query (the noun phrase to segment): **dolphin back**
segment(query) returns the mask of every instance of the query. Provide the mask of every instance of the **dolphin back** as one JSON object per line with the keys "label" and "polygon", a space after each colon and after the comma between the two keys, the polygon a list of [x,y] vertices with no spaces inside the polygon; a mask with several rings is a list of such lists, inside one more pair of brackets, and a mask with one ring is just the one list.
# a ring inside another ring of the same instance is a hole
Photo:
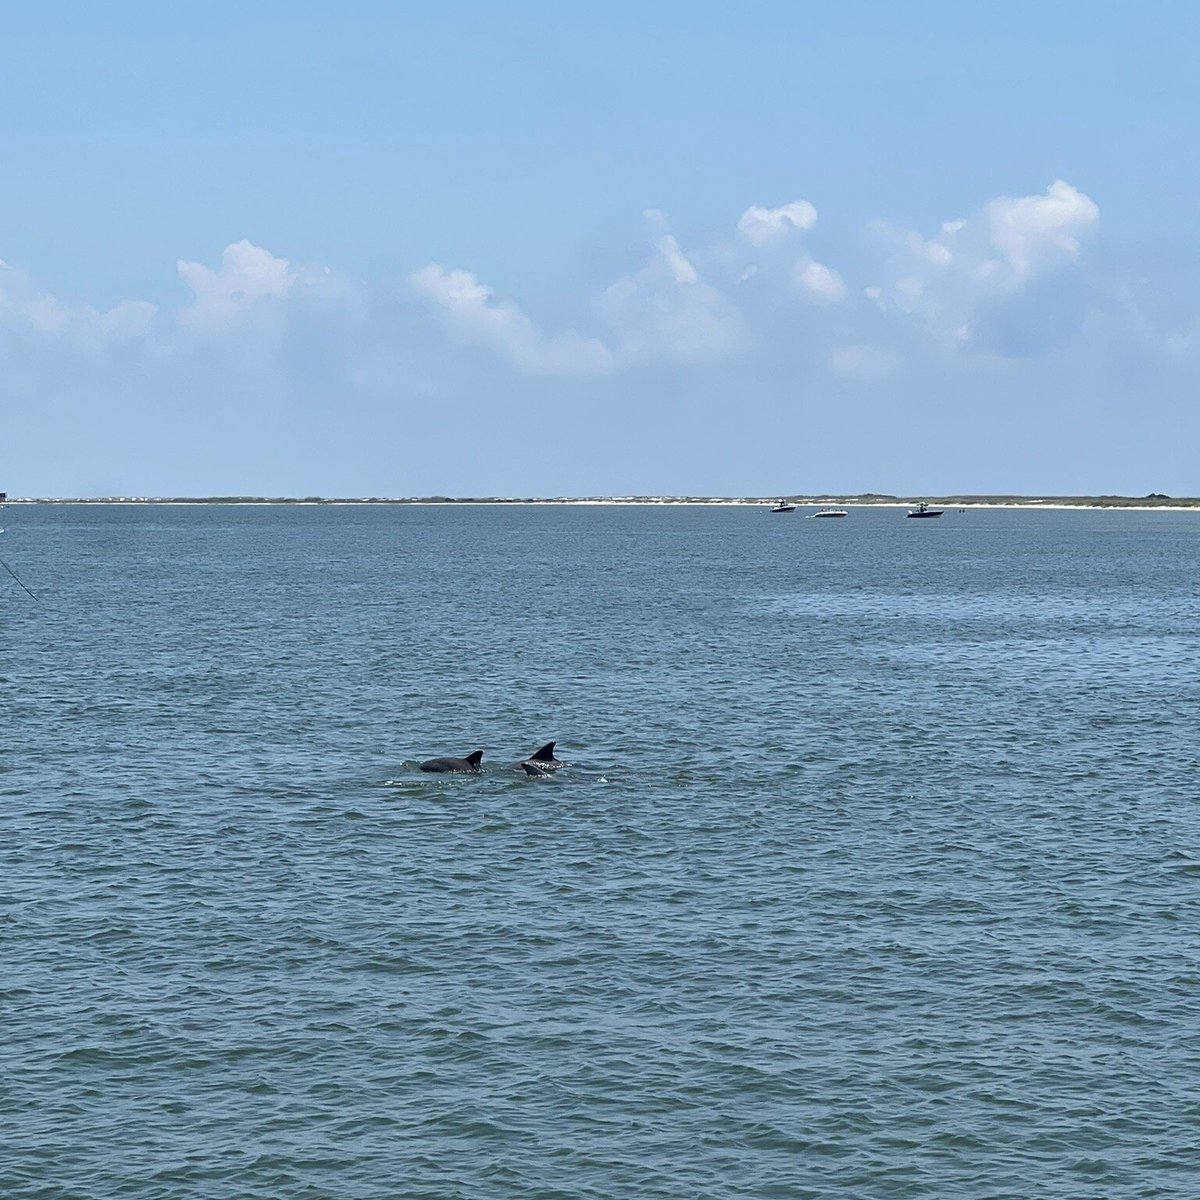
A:
{"label": "dolphin back", "polygon": [[540,748],[530,755],[528,760],[535,763],[542,762],[551,762],[555,761],[555,757],[554,753],[556,742],[551,741]]}
{"label": "dolphin back", "polygon": [[448,757],[435,758],[419,764],[419,770],[435,773],[451,773],[480,772],[483,750],[477,750],[464,758]]}

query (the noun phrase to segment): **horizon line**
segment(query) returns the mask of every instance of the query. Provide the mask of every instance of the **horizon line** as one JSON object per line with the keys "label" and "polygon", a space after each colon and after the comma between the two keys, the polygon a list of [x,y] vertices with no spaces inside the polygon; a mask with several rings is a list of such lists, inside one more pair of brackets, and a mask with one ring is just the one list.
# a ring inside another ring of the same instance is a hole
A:
{"label": "horizon line", "polygon": [[190,496],[178,495],[118,495],[59,497],[47,496],[3,497],[7,504],[58,505],[82,504],[209,505],[517,505],[575,504],[680,505],[692,504],[746,506],[770,504],[780,499],[799,504],[841,503],[865,507],[907,505],[923,500],[940,504],[967,506],[1011,506],[1130,507],[1147,508],[1200,507],[1200,497],[1174,497],[1155,492],[1140,496],[1111,493],[1080,494],[1026,493],[960,493],[909,495],[870,492],[844,493],[815,493],[751,496],[725,496],[690,494],[621,494],[570,496],[452,496],[436,494],[423,496],[370,496],[348,497],[312,495],[218,494]]}

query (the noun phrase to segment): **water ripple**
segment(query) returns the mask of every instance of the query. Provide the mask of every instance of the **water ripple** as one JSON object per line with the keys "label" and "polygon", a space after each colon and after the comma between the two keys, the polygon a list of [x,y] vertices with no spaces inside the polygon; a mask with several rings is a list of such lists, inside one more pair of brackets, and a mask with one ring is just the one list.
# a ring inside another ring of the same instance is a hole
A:
{"label": "water ripple", "polygon": [[[855,512],[837,532],[767,522],[751,511],[531,509],[58,509],[23,511],[44,550],[39,583],[56,605],[6,608],[8,718],[0,767],[0,1195],[20,1200],[477,1197],[547,1200],[766,1197],[1192,1197],[1200,1170],[1200,993],[1197,811],[1200,613],[1191,573],[1198,529],[1179,514],[975,513],[918,531],[886,512]],[[510,764],[553,736],[572,765],[552,779],[528,780]],[[483,746],[480,776],[423,776],[420,760]]]}

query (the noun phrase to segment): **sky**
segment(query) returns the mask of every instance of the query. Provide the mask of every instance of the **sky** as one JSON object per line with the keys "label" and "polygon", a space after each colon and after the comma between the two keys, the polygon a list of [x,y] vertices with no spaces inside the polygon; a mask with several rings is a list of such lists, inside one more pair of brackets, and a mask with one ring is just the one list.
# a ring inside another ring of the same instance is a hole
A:
{"label": "sky", "polygon": [[0,124],[0,489],[19,496],[184,495],[456,496],[1200,493],[1200,161],[1197,157],[1199,7],[1182,3],[771,3],[439,4],[260,2],[64,4],[53,1],[7,9]]}

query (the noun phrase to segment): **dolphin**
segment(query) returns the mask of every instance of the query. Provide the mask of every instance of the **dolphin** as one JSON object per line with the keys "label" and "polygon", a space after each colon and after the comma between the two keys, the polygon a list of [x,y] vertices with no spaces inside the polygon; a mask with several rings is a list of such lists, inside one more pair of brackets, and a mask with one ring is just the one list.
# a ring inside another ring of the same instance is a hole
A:
{"label": "dolphin", "polygon": [[524,768],[528,775],[542,775],[554,772],[566,764],[556,758],[554,753],[556,742],[551,741],[537,750],[526,759],[515,765]]}
{"label": "dolphin", "polygon": [[454,757],[441,757],[428,760],[419,764],[419,769],[426,772],[441,773],[480,773],[483,750],[477,750],[462,758]]}
{"label": "dolphin", "polygon": [[523,769],[528,777],[541,779],[553,778],[553,770],[528,761],[525,761],[519,764]]}

